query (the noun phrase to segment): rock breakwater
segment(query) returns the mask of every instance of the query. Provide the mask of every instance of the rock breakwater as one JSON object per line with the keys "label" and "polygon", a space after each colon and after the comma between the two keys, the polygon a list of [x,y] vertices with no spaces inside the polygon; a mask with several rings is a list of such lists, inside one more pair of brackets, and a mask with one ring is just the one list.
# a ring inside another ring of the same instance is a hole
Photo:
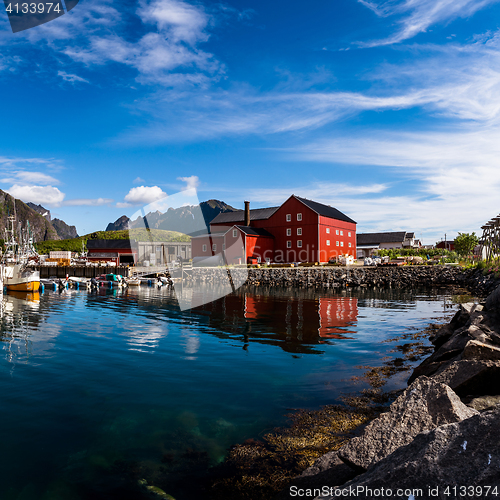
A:
{"label": "rock breakwater", "polygon": [[[479,271],[464,270],[460,267],[438,266],[403,266],[399,267],[329,267],[267,268],[230,268],[229,272],[234,283],[244,283],[250,286],[285,287],[315,288],[322,289],[349,287],[367,287],[390,288],[449,286],[465,287],[475,294],[482,296],[492,291],[500,282],[494,275],[485,276]],[[221,268],[194,268],[192,276],[193,284],[214,284],[227,283],[228,275],[228,270]]]}

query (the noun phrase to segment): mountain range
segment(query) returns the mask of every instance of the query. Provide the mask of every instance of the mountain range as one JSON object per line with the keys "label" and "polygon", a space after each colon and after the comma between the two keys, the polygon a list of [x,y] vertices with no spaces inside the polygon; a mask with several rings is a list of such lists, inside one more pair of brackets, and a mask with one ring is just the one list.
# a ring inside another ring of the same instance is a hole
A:
{"label": "mountain range", "polygon": [[113,223],[108,224],[106,231],[110,231],[137,228],[146,226],[152,229],[159,229],[182,232],[186,234],[190,234],[200,230],[204,226],[208,227],[209,223],[220,213],[230,212],[238,210],[223,202],[218,200],[211,199],[196,206],[186,206],[175,209],[170,207],[168,211],[163,213],[159,211],[147,213],[144,217],[139,217],[133,221],[124,215],[118,219]]}

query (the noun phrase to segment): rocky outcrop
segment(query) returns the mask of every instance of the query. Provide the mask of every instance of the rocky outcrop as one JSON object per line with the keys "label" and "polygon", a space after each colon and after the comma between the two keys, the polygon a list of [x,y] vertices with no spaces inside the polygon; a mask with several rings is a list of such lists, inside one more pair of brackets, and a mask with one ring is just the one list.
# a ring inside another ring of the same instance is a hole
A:
{"label": "rocky outcrop", "polygon": [[0,189],[0,233],[3,238],[4,229],[7,225],[8,220],[8,216],[16,215],[18,223],[25,227],[28,223],[33,234],[35,242],[50,240],[56,240],[60,239],[55,229],[49,220],[20,200],[14,198],[9,194]]}
{"label": "rocky outcrop", "polygon": [[350,466],[364,471],[390,454],[397,449],[408,444],[421,432],[428,431],[444,424],[458,422],[474,415],[478,412],[463,404],[457,395],[447,386],[424,377],[420,377],[391,405],[390,411],[381,415],[367,426],[362,436],[353,438],[339,452],[339,457]]}
{"label": "rocky outcrop", "polygon": [[130,219],[125,215],[123,215],[114,222],[113,223],[109,223],[106,229],[106,231],[111,231],[128,230],[129,228]]}
{"label": "rocky outcrop", "polygon": [[78,238],[78,234],[75,226],[70,226],[60,219],[55,218],[51,221],[53,226],[57,232],[58,236],[62,239],[69,239]]}
{"label": "rocky outcrop", "polygon": [[[292,498],[298,496],[298,487],[319,499],[332,500],[341,496],[354,496],[358,498],[433,498],[488,497],[487,487],[491,497],[500,495],[500,321],[500,287],[482,304],[469,303],[462,305],[449,324],[437,331],[431,339],[435,346],[435,352],[417,368],[410,378],[408,387],[391,406],[388,412],[382,414],[366,426],[361,435],[352,439],[336,452],[326,455],[293,481],[289,488],[281,493],[280,498]],[[357,473],[356,477],[343,483],[341,471]]]}
{"label": "rocky outcrop", "polygon": [[[486,487],[491,492],[496,488],[497,494],[492,494],[491,499],[500,494],[500,406],[494,410],[476,415],[460,422],[440,426],[429,432],[419,433],[412,442],[400,448],[376,464],[365,473],[339,487],[340,490],[356,491],[356,498],[373,498],[373,490],[385,488],[385,495],[375,495],[384,498],[395,496],[402,497],[403,493],[397,495],[397,490],[409,490],[403,494],[407,498],[430,498],[434,497],[445,498],[476,497],[487,498]],[[317,497],[323,500],[333,500],[339,498],[338,494]],[[438,494],[432,494],[431,489],[435,492],[437,487]],[[386,491],[391,489],[391,495]]]}

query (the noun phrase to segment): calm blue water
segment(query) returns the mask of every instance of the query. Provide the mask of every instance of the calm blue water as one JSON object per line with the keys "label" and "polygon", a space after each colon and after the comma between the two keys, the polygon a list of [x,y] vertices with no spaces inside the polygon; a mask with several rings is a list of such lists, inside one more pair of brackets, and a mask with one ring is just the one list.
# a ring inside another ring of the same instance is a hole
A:
{"label": "calm blue water", "polygon": [[[290,408],[316,407],[338,401],[340,394],[363,389],[349,378],[362,373],[358,365],[380,365],[384,356],[397,357],[392,344],[382,341],[408,332],[408,328],[422,328],[434,318],[453,313],[443,308],[443,295],[392,291],[377,293],[369,291],[319,294],[309,291],[240,291],[201,308],[181,313],[170,290],[142,287],[125,291],[101,290],[98,294],[84,291],[46,292],[39,297],[7,294],[1,299],[0,362],[1,419],[0,500],[79,500],[139,498],[130,485],[145,476],[179,500],[192,498],[190,487],[209,466],[222,461],[229,445],[260,435],[285,422],[285,415]],[[395,378],[390,388],[404,385],[405,378]]]}

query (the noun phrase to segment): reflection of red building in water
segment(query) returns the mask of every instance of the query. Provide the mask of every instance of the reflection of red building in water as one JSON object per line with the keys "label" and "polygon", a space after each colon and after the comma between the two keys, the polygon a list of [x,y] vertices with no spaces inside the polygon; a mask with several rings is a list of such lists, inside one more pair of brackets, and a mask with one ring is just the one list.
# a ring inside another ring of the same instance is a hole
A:
{"label": "reflection of red building in water", "polygon": [[224,254],[226,264],[246,263],[250,261],[261,262],[326,262],[341,255],[351,255],[356,258],[356,222],[333,207],[292,195],[279,207],[250,210],[249,202],[245,202],[245,210],[221,213],[210,222],[211,235],[192,236],[192,255],[195,262]]}
{"label": "reflection of red building in water", "polygon": [[238,294],[232,294],[193,310],[193,312],[204,310],[212,312],[210,318],[220,318],[225,324],[218,325],[221,329],[230,330],[234,328],[239,331],[242,322],[251,323],[260,319],[266,319],[263,323],[273,333],[291,340],[307,342],[317,341],[318,337],[335,339],[352,338],[357,320],[358,313],[357,298],[345,296],[326,297],[304,296],[300,294],[293,296],[286,295],[280,296],[276,294],[268,295],[242,292]]}

